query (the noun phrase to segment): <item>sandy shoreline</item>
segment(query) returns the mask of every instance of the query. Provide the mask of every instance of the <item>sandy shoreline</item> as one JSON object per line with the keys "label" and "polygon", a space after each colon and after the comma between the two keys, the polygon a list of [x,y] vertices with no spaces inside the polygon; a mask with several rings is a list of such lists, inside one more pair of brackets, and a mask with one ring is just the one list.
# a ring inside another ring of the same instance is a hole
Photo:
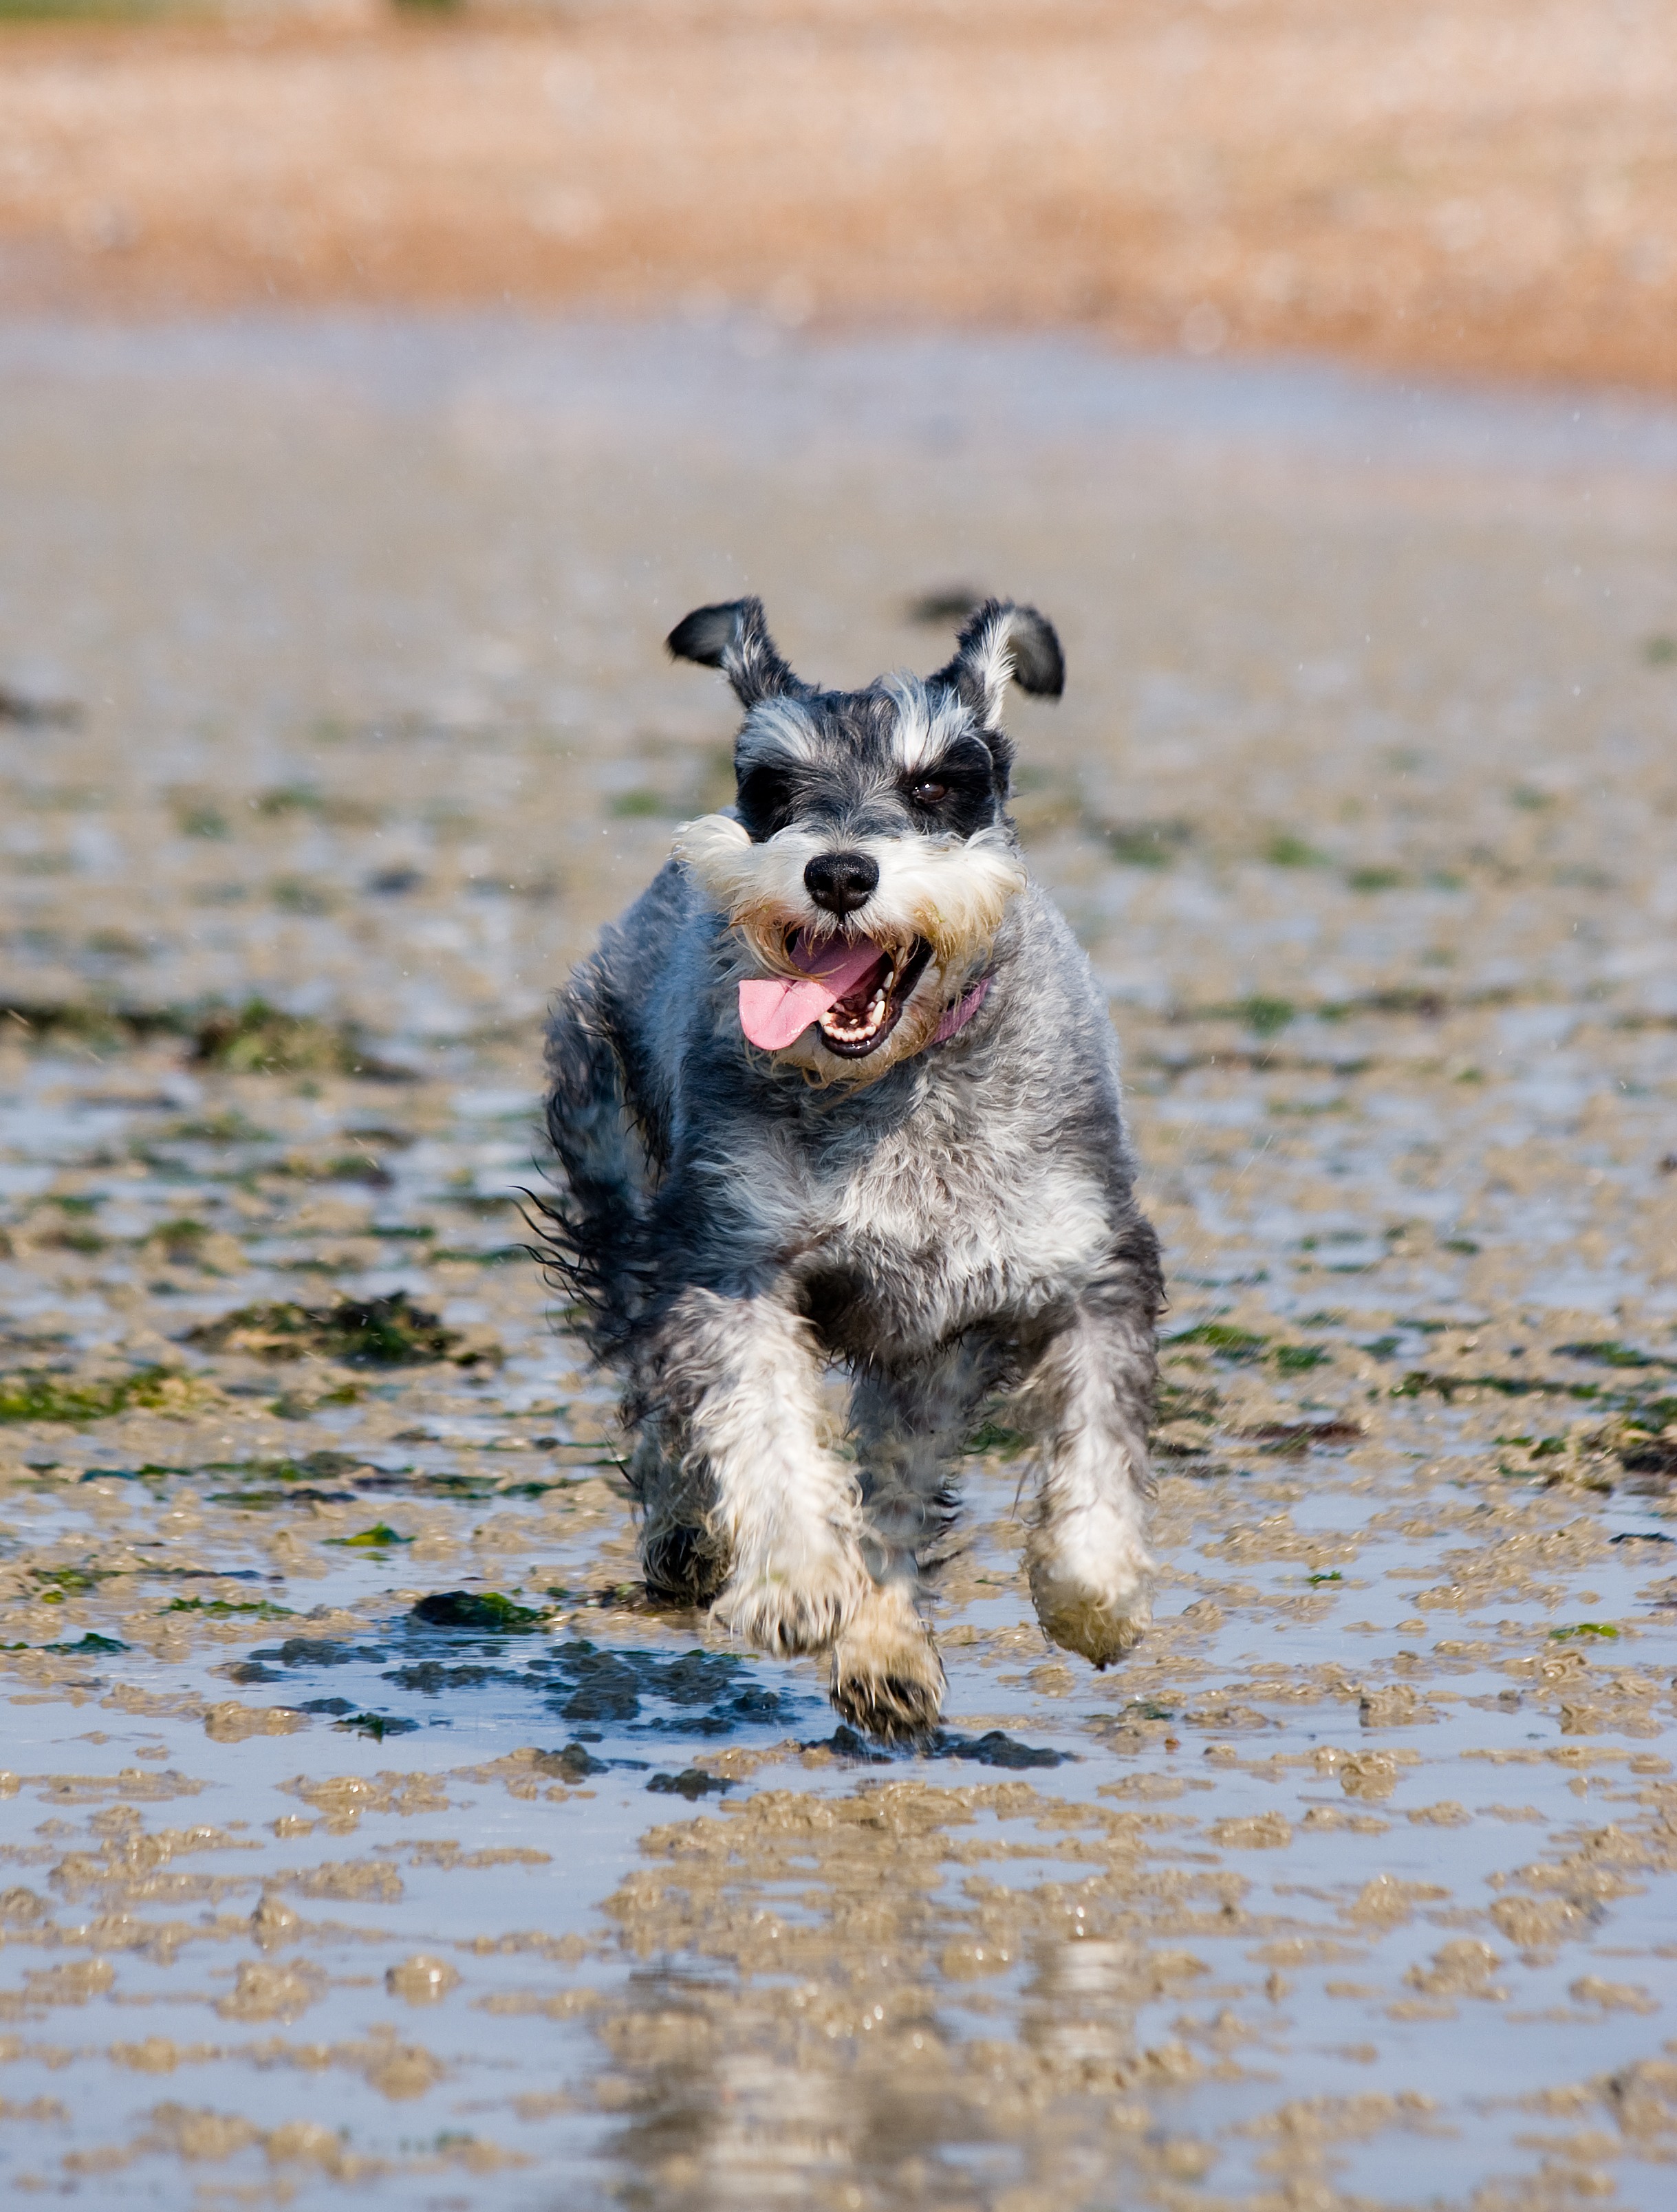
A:
{"label": "sandy shoreline", "polygon": [[548,22],[472,15],[440,21],[9,27],[0,36],[0,310],[172,314],[266,305],[381,304],[754,313],[787,325],[1079,326],[1133,347],[1329,355],[1389,366],[1668,389],[1677,380],[1677,22],[1665,11],[1493,0],[1405,9],[1280,0],[1191,12],[1151,5],[1013,7],[726,0],[712,7],[637,4]]}

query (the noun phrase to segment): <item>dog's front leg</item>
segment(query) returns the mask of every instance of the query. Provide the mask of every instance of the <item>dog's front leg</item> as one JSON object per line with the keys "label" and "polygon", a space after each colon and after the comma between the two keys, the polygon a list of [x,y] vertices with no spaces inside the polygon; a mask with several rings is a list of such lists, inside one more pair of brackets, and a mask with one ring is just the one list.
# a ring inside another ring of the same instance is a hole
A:
{"label": "dog's front leg", "polygon": [[957,1340],[898,1369],[875,1360],[860,1368],[853,1393],[852,1419],[863,1467],[865,1543],[876,1585],[863,1609],[849,1624],[834,1650],[831,1696],[841,1713],[878,1735],[911,1737],[928,1732],[939,1717],[945,1686],[945,1672],[921,1607],[921,1552],[947,1521],[950,1475],[970,1429],[975,1407],[993,1379],[987,1346]]}
{"label": "dog's front leg", "polygon": [[[863,1604],[872,1589],[858,1542],[860,1513],[854,1475],[829,1444],[814,1344],[808,1323],[769,1292],[732,1295],[697,1287],[684,1291],[664,1317],[638,1364],[641,1413],[686,1512],[703,1523],[713,1556],[726,1565],[727,1581],[713,1610],[719,1623],[761,1649],[786,1655],[828,1646]],[[647,1541],[655,1519],[649,1504]]]}
{"label": "dog's front leg", "polygon": [[1030,1378],[1024,1405],[1041,1446],[1041,1486],[1025,1559],[1038,1619],[1051,1639],[1103,1667],[1137,1642],[1151,1621],[1150,1583],[1154,1564],[1145,1547],[1145,1505],[1152,1487],[1146,1449],[1156,1374],[1153,1312],[1122,1285],[1115,1293],[1080,1302],[1047,1346]]}

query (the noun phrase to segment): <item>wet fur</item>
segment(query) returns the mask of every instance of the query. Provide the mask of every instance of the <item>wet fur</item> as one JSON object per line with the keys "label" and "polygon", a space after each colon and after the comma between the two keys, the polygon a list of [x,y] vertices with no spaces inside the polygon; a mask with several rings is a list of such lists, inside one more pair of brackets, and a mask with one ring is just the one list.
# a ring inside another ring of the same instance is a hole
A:
{"label": "wet fur", "polygon": [[[921,1613],[921,1562],[949,1510],[953,1475],[982,1408],[1005,1399],[1040,1456],[1026,1562],[1039,1618],[1052,1638],[1103,1666],[1130,1646],[1149,1619],[1145,1519],[1160,1279],[1157,1239],[1135,1204],[1115,1040],[1097,984],[1060,915],[1026,873],[1006,805],[1012,755],[1000,716],[1009,672],[1057,693],[1059,641],[1034,611],[992,601],[968,623],[954,660],[929,679],[896,677],[852,694],[823,693],[791,674],[752,603],[699,611],[673,634],[671,648],[723,667],[748,710],[736,750],[741,805],[684,832],[674,856],[567,985],[550,1026],[548,1122],[561,1173],[549,1211],[549,1262],[578,1298],[593,1351],[623,1374],[647,1581],[771,1651],[832,1650],[835,1702],[877,1733],[912,1735],[936,1720],[944,1677]],[[812,853],[863,848],[880,863],[878,892],[842,925],[892,944],[921,934],[935,952],[892,1036],[860,1063],[825,1052],[815,1029],[780,1054],[749,1046],[737,1021],[738,979],[773,970],[787,928],[841,927],[810,902],[801,869]],[[932,1042],[940,1018],[978,974],[992,979],[980,1011],[946,1042]],[[836,1364],[852,1382],[848,1430],[830,1434],[822,1374]],[[960,789],[929,811],[912,790],[944,758],[959,766]]]}

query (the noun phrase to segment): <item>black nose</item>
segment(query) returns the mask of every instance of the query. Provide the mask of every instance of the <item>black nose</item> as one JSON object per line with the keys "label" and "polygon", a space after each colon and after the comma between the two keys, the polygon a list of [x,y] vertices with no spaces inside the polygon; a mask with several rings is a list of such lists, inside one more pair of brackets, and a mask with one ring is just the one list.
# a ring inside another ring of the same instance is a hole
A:
{"label": "black nose", "polygon": [[819,854],[807,864],[804,878],[808,892],[816,903],[835,915],[846,915],[864,904],[879,884],[879,866],[871,856],[860,851],[840,851]]}

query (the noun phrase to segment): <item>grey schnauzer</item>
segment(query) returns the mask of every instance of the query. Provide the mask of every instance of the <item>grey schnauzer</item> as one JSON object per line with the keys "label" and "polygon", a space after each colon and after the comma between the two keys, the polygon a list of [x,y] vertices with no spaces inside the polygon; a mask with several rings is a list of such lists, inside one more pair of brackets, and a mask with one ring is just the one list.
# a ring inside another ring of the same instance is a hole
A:
{"label": "grey schnauzer", "polygon": [[[679,830],[671,859],[568,983],[550,1025],[548,1124],[561,1170],[544,1238],[594,1352],[623,1374],[646,1582],[771,1653],[832,1650],[831,1697],[842,1713],[882,1735],[914,1735],[937,1720],[945,1675],[922,1614],[922,1564],[951,1511],[951,1477],[985,1407],[1002,1402],[1040,1455],[1026,1561],[1036,1613],[1049,1638],[1103,1667],[1133,1644],[1150,1620],[1145,1518],[1161,1279],[1157,1237],[1136,1205],[1114,1034],[1085,957],[1024,864],[1007,806],[1012,748],[1000,725],[1007,682],[1057,698],[1064,668],[1056,633],[1036,610],[993,599],[972,614],[946,666],[925,679],[899,673],[844,693],[796,678],[769,638],[756,599],[690,613],[667,640],[671,655],[723,670],[745,712],[734,748],[738,803]],[[848,1418],[825,1387],[829,1373],[848,1379]]]}

